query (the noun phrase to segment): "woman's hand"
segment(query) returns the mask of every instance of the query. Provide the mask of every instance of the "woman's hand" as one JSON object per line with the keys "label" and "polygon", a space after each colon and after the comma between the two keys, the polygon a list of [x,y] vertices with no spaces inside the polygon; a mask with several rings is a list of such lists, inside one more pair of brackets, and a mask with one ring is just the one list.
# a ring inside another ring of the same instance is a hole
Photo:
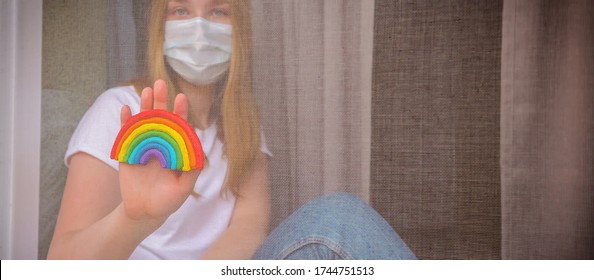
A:
{"label": "woman's hand", "polygon": [[[162,222],[179,208],[192,192],[195,183],[200,172],[196,170],[181,172],[162,168],[156,159],[152,159],[147,165],[132,165],[120,162],[119,169],[119,178],[121,194],[125,213],[129,218],[136,220],[154,220]],[[141,92],[140,112],[155,109],[167,110],[167,86],[163,80],[157,80],[154,84],[154,88],[146,88]],[[186,119],[188,114],[188,100],[184,94],[178,94],[175,99],[173,112]],[[129,106],[123,106],[121,112],[121,122],[122,126],[132,115]]]}
{"label": "woman's hand", "polygon": [[[194,187],[199,171],[179,172],[161,168],[157,160],[152,160],[145,166],[120,163],[119,172],[97,158],[84,152],[78,152],[71,157],[69,169],[60,211],[48,255],[48,259],[124,259],[129,258],[137,246],[148,236],[161,226],[166,219],[182,205]],[[164,81],[155,81],[154,89],[148,88],[144,89],[141,95],[141,111],[155,109],[167,109],[167,89]],[[181,94],[176,97],[173,111],[185,119],[188,112],[188,102],[185,95]],[[130,107],[124,106],[121,111],[121,123],[125,123],[131,116]]]}

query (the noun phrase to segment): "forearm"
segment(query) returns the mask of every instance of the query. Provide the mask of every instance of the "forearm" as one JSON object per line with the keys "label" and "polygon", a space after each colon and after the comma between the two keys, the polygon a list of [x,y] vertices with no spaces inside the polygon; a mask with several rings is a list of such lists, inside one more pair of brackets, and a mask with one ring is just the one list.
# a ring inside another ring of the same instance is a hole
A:
{"label": "forearm", "polygon": [[215,260],[226,259],[237,260],[250,259],[264,241],[267,236],[267,227],[263,226],[261,227],[248,229],[230,228],[213,244],[202,258],[203,259],[210,259]]}
{"label": "forearm", "polygon": [[128,218],[123,209],[123,205],[121,204],[106,216],[95,223],[87,227],[80,230],[60,233],[56,233],[52,241],[48,254],[48,259],[127,259],[138,245],[143,240],[161,225],[164,221],[146,220],[135,220]]}
{"label": "forearm", "polygon": [[237,199],[230,225],[220,238],[209,249],[203,257],[203,259],[250,259],[267,237],[270,221],[270,202],[268,176],[267,168],[268,164],[267,157],[262,153],[256,161],[252,169],[245,174],[239,188],[242,192]]}

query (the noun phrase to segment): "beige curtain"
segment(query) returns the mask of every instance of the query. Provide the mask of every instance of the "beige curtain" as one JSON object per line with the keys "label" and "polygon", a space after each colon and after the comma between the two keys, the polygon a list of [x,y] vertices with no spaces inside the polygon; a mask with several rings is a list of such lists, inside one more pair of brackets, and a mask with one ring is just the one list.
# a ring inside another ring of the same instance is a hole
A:
{"label": "beige curtain", "polygon": [[503,21],[501,88],[501,155],[502,221],[502,257],[506,259],[594,259],[594,253],[594,55],[594,2],[589,0],[557,1],[531,0],[505,0],[504,4]]}
{"label": "beige curtain", "polygon": [[371,201],[383,216],[388,219],[418,256],[425,259],[460,259],[493,258],[516,259],[594,259],[594,84],[594,1],[577,1],[513,0],[499,1],[407,1],[377,0],[376,5],[373,71],[371,179]]}
{"label": "beige curtain", "polygon": [[500,213],[499,154],[500,84],[501,2],[489,0],[474,1],[462,0],[440,1],[377,0],[376,5],[373,71],[371,181],[371,204],[390,222],[420,259],[500,259],[501,218]]}
{"label": "beige curtain", "polygon": [[355,193],[366,199],[369,191],[370,108],[373,9],[373,1],[354,1],[340,0],[326,1],[312,0],[289,1],[263,0],[252,1],[253,13],[254,88],[258,98],[267,142],[274,155],[270,168],[274,224],[279,222],[305,202],[322,194],[340,191]]}

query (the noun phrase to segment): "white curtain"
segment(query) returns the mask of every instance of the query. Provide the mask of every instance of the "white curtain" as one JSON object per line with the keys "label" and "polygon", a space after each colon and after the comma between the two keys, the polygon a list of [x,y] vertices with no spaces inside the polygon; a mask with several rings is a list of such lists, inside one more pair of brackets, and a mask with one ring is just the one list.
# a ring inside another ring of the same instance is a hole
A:
{"label": "white curtain", "polygon": [[369,198],[369,176],[371,116],[371,73],[373,26],[373,1],[349,1],[343,0],[323,1],[313,0],[287,1],[264,0],[252,2],[254,89],[260,106],[263,126],[267,142],[273,153],[270,169],[273,202],[273,223],[277,223],[311,198],[327,193],[342,191],[354,193],[365,199]]}
{"label": "white curtain", "polygon": [[3,39],[0,43],[0,101],[0,152],[2,156],[0,163],[0,259],[35,259],[37,255],[39,204],[40,146],[41,92],[41,67],[42,51],[41,46],[42,24],[41,1],[1,0],[0,5],[0,35]]}

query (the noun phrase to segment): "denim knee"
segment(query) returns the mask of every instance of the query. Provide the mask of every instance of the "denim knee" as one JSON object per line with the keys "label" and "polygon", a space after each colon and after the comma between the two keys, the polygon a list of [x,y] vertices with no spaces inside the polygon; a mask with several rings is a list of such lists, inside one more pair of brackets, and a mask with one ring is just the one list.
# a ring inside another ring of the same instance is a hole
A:
{"label": "denim knee", "polygon": [[347,209],[353,207],[359,208],[362,207],[368,207],[367,203],[357,196],[351,193],[339,192],[330,194],[321,196],[309,202],[302,207],[307,208],[332,209],[338,208]]}
{"label": "denim knee", "polygon": [[335,193],[320,197],[306,204],[294,213],[273,231],[265,243],[255,255],[256,259],[300,258],[345,259],[415,259],[414,255],[383,218],[365,202],[355,195],[346,193]]}

